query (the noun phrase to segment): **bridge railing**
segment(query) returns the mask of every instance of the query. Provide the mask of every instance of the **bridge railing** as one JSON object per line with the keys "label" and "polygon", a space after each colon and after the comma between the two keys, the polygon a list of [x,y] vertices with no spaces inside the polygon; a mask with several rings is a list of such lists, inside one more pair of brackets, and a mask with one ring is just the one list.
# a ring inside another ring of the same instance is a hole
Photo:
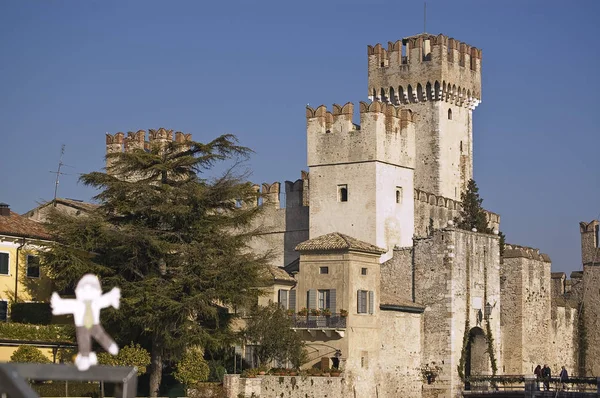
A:
{"label": "bridge railing", "polygon": [[557,377],[546,379],[539,379],[532,375],[498,375],[496,376],[470,376],[465,379],[465,392],[481,392],[486,391],[490,392],[499,391],[545,391],[558,391],[600,394],[600,379],[595,377],[572,377],[564,381]]}
{"label": "bridge railing", "polygon": [[50,380],[61,381],[102,381],[116,384],[114,393],[116,398],[135,398],[137,390],[137,368],[131,367],[95,366],[86,371],[79,371],[74,365],[14,363],[0,363],[0,397],[6,396],[10,398],[38,398],[37,394],[30,386],[27,380],[46,381]]}

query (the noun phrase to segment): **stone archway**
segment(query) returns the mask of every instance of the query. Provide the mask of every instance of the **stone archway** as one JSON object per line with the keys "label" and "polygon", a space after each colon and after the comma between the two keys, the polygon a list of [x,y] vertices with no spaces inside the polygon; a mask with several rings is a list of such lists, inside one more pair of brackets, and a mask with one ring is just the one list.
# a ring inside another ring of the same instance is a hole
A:
{"label": "stone archway", "polygon": [[469,333],[469,342],[466,351],[465,376],[491,375],[491,363],[489,355],[487,351],[488,345],[487,339],[482,329],[478,327],[473,327]]}

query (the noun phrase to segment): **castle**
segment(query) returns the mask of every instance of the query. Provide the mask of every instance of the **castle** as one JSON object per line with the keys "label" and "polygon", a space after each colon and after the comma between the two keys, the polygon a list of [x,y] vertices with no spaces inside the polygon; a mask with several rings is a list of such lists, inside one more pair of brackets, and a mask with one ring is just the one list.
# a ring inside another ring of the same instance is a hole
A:
{"label": "castle", "polygon": [[[457,229],[452,222],[460,210],[460,198],[473,174],[473,111],[481,101],[481,50],[443,35],[420,34],[389,43],[386,51],[380,44],[368,47],[368,101],[359,103],[360,122],[354,122],[355,105],[306,107],[308,168],[296,182],[274,183],[255,187],[262,195],[263,214],[258,223],[264,233],[254,241],[254,251],[275,250],[273,300],[301,315],[294,316],[294,328],[305,339],[311,360],[308,365],[337,365],[344,370],[343,383],[328,384],[328,397],[460,397],[465,376],[499,374],[531,374],[537,364],[548,363],[555,372],[564,364],[575,375],[600,375],[599,291],[600,287],[598,222],[581,223],[583,270],[567,279],[565,273],[552,273],[550,258],[536,249],[508,244],[501,256],[498,235],[500,215],[487,211],[488,224],[495,232],[491,234]],[[231,376],[225,381],[231,397],[252,392],[279,396],[281,387],[266,378],[252,381]],[[107,152],[145,146],[145,131],[107,136]],[[150,140],[172,140],[171,130],[151,131]],[[291,397],[322,395],[292,386]],[[176,140],[192,139],[177,132]],[[252,347],[245,348],[250,361]]]}

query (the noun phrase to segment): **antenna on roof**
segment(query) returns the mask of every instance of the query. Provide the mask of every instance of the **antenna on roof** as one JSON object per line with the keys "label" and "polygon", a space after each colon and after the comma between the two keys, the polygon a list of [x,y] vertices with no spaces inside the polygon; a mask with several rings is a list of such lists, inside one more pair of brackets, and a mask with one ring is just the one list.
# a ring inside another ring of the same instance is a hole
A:
{"label": "antenna on roof", "polygon": [[59,181],[60,175],[71,175],[66,173],[61,172],[61,170],[62,166],[73,167],[71,166],[65,165],[62,161],[65,149],[65,144],[62,144],[60,157],[57,171],[50,171],[50,173],[52,173],[56,174],[55,186],[53,202],[53,205],[56,206],[57,192],[59,184]]}
{"label": "antenna on roof", "polygon": [[426,1],[424,1],[424,28],[423,32],[426,33]]}

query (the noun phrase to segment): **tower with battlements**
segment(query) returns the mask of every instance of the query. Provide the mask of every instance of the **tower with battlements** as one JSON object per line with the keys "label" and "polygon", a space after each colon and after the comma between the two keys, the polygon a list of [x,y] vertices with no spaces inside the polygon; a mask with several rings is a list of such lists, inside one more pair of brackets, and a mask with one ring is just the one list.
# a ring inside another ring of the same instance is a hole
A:
{"label": "tower with battlements", "polygon": [[307,107],[307,137],[310,184],[310,239],[333,232],[340,232],[388,250],[388,254],[381,257],[386,260],[395,246],[411,246],[414,231],[413,173],[415,158],[415,133],[412,111],[380,102],[368,103],[360,102],[360,125],[353,123],[353,104],[348,103],[343,106],[333,105],[333,111],[328,111],[324,105],[314,109]]}
{"label": "tower with battlements", "polygon": [[459,201],[461,193],[473,175],[472,112],[481,101],[481,50],[443,35],[420,34],[389,43],[387,50],[379,44],[368,46],[368,95],[371,100],[398,105],[411,110],[417,115],[415,119],[416,143],[415,188],[430,193]]}

